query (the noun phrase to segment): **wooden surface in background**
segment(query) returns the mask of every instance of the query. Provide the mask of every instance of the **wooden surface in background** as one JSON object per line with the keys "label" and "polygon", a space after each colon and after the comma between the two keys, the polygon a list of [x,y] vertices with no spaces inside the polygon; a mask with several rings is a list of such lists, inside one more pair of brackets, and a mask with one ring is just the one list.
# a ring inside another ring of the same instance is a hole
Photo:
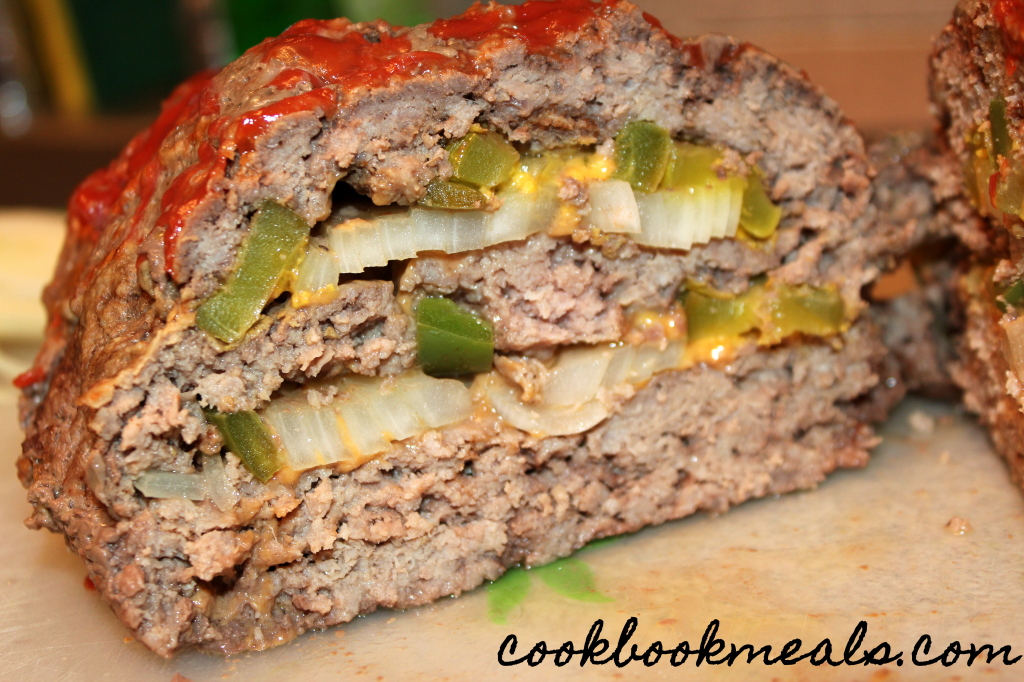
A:
{"label": "wooden surface in background", "polygon": [[932,41],[950,19],[954,5],[951,0],[861,0],[854,2],[835,0],[724,0],[685,2],[670,0],[636,0],[643,9],[658,17],[669,31],[683,37],[709,32],[726,33],[754,43],[807,72],[814,82],[825,90],[859,126],[873,131],[900,128],[920,128],[930,125],[927,89],[927,61]]}
{"label": "wooden surface in background", "polygon": [[[638,5],[660,19],[668,30],[681,37],[710,32],[727,33],[758,45],[802,69],[841,105],[846,114],[865,130],[874,132],[898,128],[922,128],[930,125],[927,92],[927,60],[932,40],[952,14],[953,3],[948,0],[861,0],[857,2],[801,0],[699,0],[688,2],[673,0],[636,0]],[[74,125],[45,119],[28,135],[11,141],[0,136],[0,205],[63,206],[70,191],[87,173],[111,160],[145,120],[137,119]],[[445,15],[457,12],[469,5],[469,0],[435,0],[430,4]]]}

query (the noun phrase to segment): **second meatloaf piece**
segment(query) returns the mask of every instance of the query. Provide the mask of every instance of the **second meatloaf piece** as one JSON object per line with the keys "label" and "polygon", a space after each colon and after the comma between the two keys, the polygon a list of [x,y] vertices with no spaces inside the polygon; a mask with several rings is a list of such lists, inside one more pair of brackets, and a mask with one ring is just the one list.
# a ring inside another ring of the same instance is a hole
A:
{"label": "second meatloaf piece", "polygon": [[1007,461],[1017,483],[1024,485],[1024,328],[1024,224],[1024,162],[1020,150],[1024,108],[1020,62],[1024,57],[1024,6],[1015,0],[966,0],[958,4],[952,20],[937,40],[932,60],[931,92],[949,147],[958,160],[962,176],[961,192],[973,205],[975,214],[963,220],[956,234],[971,253],[961,261],[954,288],[965,321],[959,343],[959,360],[953,369],[954,379],[962,386],[967,407],[978,414],[991,433],[996,448]]}
{"label": "second meatloaf piece", "polygon": [[516,565],[548,562],[594,539],[775,493],[813,486],[836,467],[861,466],[876,439],[867,421],[881,416],[901,391],[860,294],[903,239],[876,224],[863,142],[835,105],[796,71],[755,48],[719,36],[680,41],[627,2],[571,0],[473,8],[466,15],[410,29],[377,23],[302,22],[250,51],[216,75],[198,77],[177,89],[157,121],[72,198],[64,257],[46,296],[52,322],[36,367],[20,379],[27,436],[18,469],[35,511],[30,524],[65,533],[100,592],[139,640],[164,656],[190,644],[227,653],[264,648],[383,606],[405,607],[468,590]]}

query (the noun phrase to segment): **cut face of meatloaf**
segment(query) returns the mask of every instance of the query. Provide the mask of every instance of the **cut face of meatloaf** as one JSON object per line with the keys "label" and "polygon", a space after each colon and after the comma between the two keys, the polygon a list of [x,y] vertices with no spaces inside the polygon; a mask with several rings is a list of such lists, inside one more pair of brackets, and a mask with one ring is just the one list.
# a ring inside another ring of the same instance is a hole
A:
{"label": "cut face of meatloaf", "polygon": [[26,439],[18,470],[35,511],[29,525],[64,532],[101,594],[141,641],[163,656],[190,645],[228,653],[263,648],[381,607],[407,607],[471,589],[516,564],[541,564],[601,537],[814,484],[835,468],[862,465],[875,438],[869,426],[902,392],[860,292],[908,241],[905,224],[877,220],[862,141],[834,104],[797,72],[754,47],[719,36],[679,41],[627,2],[570,0],[472,8],[463,16],[412,29],[340,20],[301,22],[215,74],[199,75],[174,92],[157,121],[71,198],[68,237],[56,276],[45,296],[51,321],[36,367],[19,379]]}
{"label": "cut face of meatloaf", "polygon": [[973,213],[956,233],[971,254],[960,262],[954,289],[965,327],[958,341],[959,358],[952,375],[964,391],[966,405],[988,426],[997,450],[1007,459],[1014,478],[1024,485],[1024,389],[1020,383],[1024,373],[1024,248],[1024,223],[1020,220],[1024,212],[1024,159],[1021,155],[1021,126],[1024,121],[1024,74],[1019,67],[1024,54],[1024,3],[1002,0],[995,2],[960,2],[949,25],[937,39],[932,60],[931,91],[949,147],[956,156],[962,179],[962,193],[973,205]]}

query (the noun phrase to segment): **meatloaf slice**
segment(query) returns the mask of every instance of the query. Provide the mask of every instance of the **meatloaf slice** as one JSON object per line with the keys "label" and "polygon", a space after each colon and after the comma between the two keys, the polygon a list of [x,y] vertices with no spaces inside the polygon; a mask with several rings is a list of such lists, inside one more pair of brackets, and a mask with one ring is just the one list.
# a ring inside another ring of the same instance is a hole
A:
{"label": "meatloaf slice", "polygon": [[963,388],[966,404],[990,430],[996,449],[1006,458],[1015,479],[1024,486],[1024,391],[1020,382],[1024,372],[1024,321],[1019,317],[1024,310],[1024,262],[1021,194],[1024,190],[1024,165],[1020,156],[1021,126],[1024,122],[1024,83],[1019,66],[1024,53],[1024,6],[1012,0],[960,2],[949,25],[937,39],[931,62],[931,91],[947,144],[956,158],[961,180],[961,194],[973,205],[972,215],[963,220],[957,235],[970,253],[959,262],[954,288],[964,327],[958,341],[958,361],[953,368],[953,378]]}
{"label": "meatloaf slice", "polygon": [[62,261],[45,297],[51,321],[35,368],[19,379],[26,438],[18,470],[35,511],[28,524],[64,533],[102,595],[141,642],[164,656],[188,645],[228,653],[265,648],[382,606],[407,607],[468,590],[520,563],[533,565],[566,555],[592,539],[815,484],[836,467],[862,466],[876,440],[870,427],[902,392],[860,293],[909,241],[905,224],[878,220],[862,140],[836,106],[798,72],[750,45],[719,36],[679,40],[627,1],[567,0],[474,8],[459,17],[413,28],[341,20],[301,22],[214,74],[199,75],[175,90],[157,121],[74,193]]}

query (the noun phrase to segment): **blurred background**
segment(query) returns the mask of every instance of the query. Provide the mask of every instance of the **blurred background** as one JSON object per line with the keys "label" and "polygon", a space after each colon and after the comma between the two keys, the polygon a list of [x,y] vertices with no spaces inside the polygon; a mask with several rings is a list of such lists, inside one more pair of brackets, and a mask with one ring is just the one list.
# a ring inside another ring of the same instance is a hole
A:
{"label": "blurred background", "polygon": [[[393,23],[413,24],[460,12],[471,4],[469,0],[0,0],[0,206],[62,207],[73,188],[87,173],[111,160],[131,136],[155,117],[160,100],[181,80],[199,69],[219,66],[300,18],[344,16],[360,21],[381,17]],[[926,59],[932,38],[951,15],[952,0],[639,0],[640,7],[660,18],[668,30],[682,36],[710,32],[729,33],[762,46],[807,71],[815,82],[824,87],[863,128],[872,131],[928,125]]]}

